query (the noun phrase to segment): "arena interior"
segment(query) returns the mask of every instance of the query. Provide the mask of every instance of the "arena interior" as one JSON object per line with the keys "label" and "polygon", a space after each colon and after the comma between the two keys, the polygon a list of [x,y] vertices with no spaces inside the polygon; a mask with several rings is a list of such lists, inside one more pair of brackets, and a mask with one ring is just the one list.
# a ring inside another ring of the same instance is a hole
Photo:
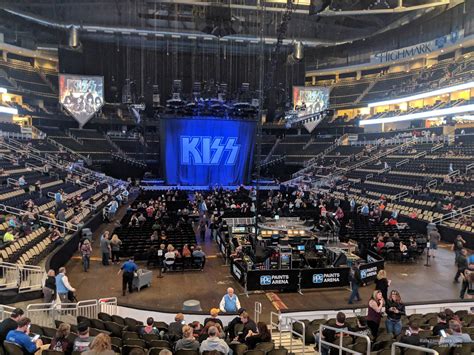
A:
{"label": "arena interior", "polygon": [[189,0],[0,0],[0,354],[89,355],[144,355],[429,354],[452,355],[474,354],[474,176],[474,0],[221,0],[217,1]]}

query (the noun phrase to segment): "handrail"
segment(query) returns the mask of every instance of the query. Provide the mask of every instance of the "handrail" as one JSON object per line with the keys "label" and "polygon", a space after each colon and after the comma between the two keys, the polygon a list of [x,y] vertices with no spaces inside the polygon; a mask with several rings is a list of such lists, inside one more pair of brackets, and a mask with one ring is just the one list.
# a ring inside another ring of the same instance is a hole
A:
{"label": "handrail", "polygon": [[[304,355],[305,353],[305,327],[306,329],[305,323],[299,320],[292,317],[285,317],[284,319],[290,321],[290,325],[289,323],[290,328],[289,330],[292,335],[290,338],[290,346],[289,353],[292,354],[293,352],[293,336],[297,338],[301,338],[302,342],[302,354]],[[293,329],[293,324],[298,323],[301,325],[302,329],[302,334],[299,333]]]}
{"label": "handrail", "polygon": [[459,169],[454,171],[453,171],[446,175],[449,177],[453,177],[459,175],[460,175],[460,171]]}
{"label": "handrail", "polygon": [[10,177],[8,178],[7,179],[7,186],[12,186],[10,185],[17,186],[18,184],[18,180]]}
{"label": "handrail", "polygon": [[259,302],[255,302],[254,307],[254,320],[257,324],[259,322],[261,313],[262,313],[262,304]]}
{"label": "handrail", "polygon": [[399,200],[404,197],[410,194],[409,193],[408,191],[404,191],[394,196],[394,200]]}
{"label": "handrail", "polygon": [[402,160],[396,163],[395,166],[396,167],[398,167],[405,164],[409,162],[409,159],[405,159],[403,160]]}
{"label": "handrail", "polygon": [[[279,347],[281,347],[282,341],[282,331],[280,322],[281,320],[281,313],[277,313],[272,311],[271,313],[270,311],[270,326],[271,330],[274,329],[278,329],[279,333]],[[274,316],[278,317],[277,318],[277,322],[274,322]]]}
{"label": "handrail", "polygon": [[435,152],[435,151],[440,149],[444,147],[444,144],[442,143],[440,143],[431,148],[431,153]]}
{"label": "handrail", "polygon": [[342,342],[343,336],[339,336],[339,345],[332,343],[326,341],[322,339],[321,335],[322,335],[324,329],[333,330],[336,334],[340,333],[341,334],[346,334],[357,337],[366,339],[367,349],[365,354],[370,355],[371,349],[371,342],[370,338],[366,335],[339,328],[332,327],[324,324],[320,324],[319,335],[320,333],[319,342],[319,346],[317,343],[320,355],[322,352],[322,344],[326,345],[333,348],[339,349],[339,353],[341,354],[343,350],[346,352],[353,354],[360,354],[360,353],[351,349],[344,347]]}
{"label": "handrail", "polygon": [[422,151],[424,152],[421,152],[417,154],[414,156],[412,157],[415,159],[417,159],[423,157],[427,155],[426,151]]}
{"label": "handrail", "polygon": [[437,179],[433,179],[429,181],[426,185],[426,187],[431,188],[434,186],[437,186],[438,182]]}
{"label": "handrail", "polygon": [[470,163],[472,164],[467,165],[465,169],[466,169],[465,171],[466,173],[472,169],[474,168],[474,163]]}
{"label": "handrail", "polygon": [[393,342],[391,348],[391,355],[395,355],[396,353],[396,349],[397,347],[409,349],[418,350],[424,353],[430,353],[435,355],[439,355],[438,351],[425,347],[412,345],[404,343],[398,342]]}
{"label": "handrail", "polygon": [[374,177],[374,174],[372,173],[368,174],[367,174],[365,178],[367,180]]}

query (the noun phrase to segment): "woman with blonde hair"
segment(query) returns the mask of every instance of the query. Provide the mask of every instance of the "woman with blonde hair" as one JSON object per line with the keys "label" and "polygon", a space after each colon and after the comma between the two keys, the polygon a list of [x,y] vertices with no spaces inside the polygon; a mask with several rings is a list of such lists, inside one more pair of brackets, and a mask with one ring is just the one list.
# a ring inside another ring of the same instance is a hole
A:
{"label": "woman with blonde hair", "polygon": [[82,353],[85,355],[115,355],[115,353],[112,349],[111,342],[111,338],[107,334],[101,333],[95,337],[91,343],[90,348],[91,349]]}
{"label": "woman with blonde hair", "polygon": [[53,338],[49,347],[50,350],[60,351],[66,354],[71,354],[73,349],[73,343],[68,338],[70,331],[70,325],[65,323],[61,323],[57,330],[54,338]]}
{"label": "woman with blonde hair", "polygon": [[188,325],[184,325],[182,329],[183,335],[182,339],[179,339],[176,343],[175,347],[175,351],[182,350],[193,350],[195,351],[199,349],[200,345],[200,343],[194,338],[193,333],[193,328]]}
{"label": "woman with blonde hair", "polygon": [[221,327],[223,327],[223,325],[222,321],[218,318],[219,312],[220,311],[219,308],[212,308],[210,311],[210,315],[211,317],[206,318],[204,322],[204,324],[207,324],[209,321],[220,324]]}
{"label": "woman with blonde hair", "polygon": [[367,324],[371,331],[373,336],[377,337],[380,324],[382,316],[382,310],[385,303],[382,294],[380,290],[374,290],[368,304]]}
{"label": "woman with blonde hair", "polygon": [[386,303],[388,299],[388,288],[391,284],[391,280],[388,280],[387,277],[386,271],[382,268],[377,274],[375,282],[375,290],[379,290],[383,293],[382,294],[385,301]]}
{"label": "woman with blonde hair", "polygon": [[110,242],[111,248],[111,259],[114,264],[119,263],[119,258],[120,250],[122,243],[117,234],[114,234]]}

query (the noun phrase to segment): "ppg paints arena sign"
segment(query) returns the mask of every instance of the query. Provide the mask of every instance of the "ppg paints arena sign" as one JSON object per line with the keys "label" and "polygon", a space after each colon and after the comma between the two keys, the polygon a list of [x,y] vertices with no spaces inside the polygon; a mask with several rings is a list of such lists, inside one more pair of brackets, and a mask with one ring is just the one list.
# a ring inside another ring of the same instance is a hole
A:
{"label": "ppg paints arena sign", "polygon": [[370,64],[378,64],[409,59],[421,55],[425,55],[453,45],[460,41],[464,36],[464,30],[461,30],[453,32],[449,34],[428,42],[421,43],[413,46],[401,48],[396,50],[380,52],[374,54],[370,56]]}

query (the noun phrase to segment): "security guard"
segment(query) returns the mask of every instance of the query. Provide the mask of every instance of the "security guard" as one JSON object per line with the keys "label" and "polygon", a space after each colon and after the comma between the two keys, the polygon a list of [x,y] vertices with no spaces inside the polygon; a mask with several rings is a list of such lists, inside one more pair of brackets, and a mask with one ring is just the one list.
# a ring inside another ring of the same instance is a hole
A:
{"label": "security guard", "polygon": [[122,278],[122,288],[123,296],[125,296],[127,287],[127,283],[128,285],[129,294],[133,292],[132,285],[133,283],[134,273],[138,268],[134,261],[134,257],[132,256],[131,258],[122,265],[120,270],[119,270],[118,274],[123,273]]}

